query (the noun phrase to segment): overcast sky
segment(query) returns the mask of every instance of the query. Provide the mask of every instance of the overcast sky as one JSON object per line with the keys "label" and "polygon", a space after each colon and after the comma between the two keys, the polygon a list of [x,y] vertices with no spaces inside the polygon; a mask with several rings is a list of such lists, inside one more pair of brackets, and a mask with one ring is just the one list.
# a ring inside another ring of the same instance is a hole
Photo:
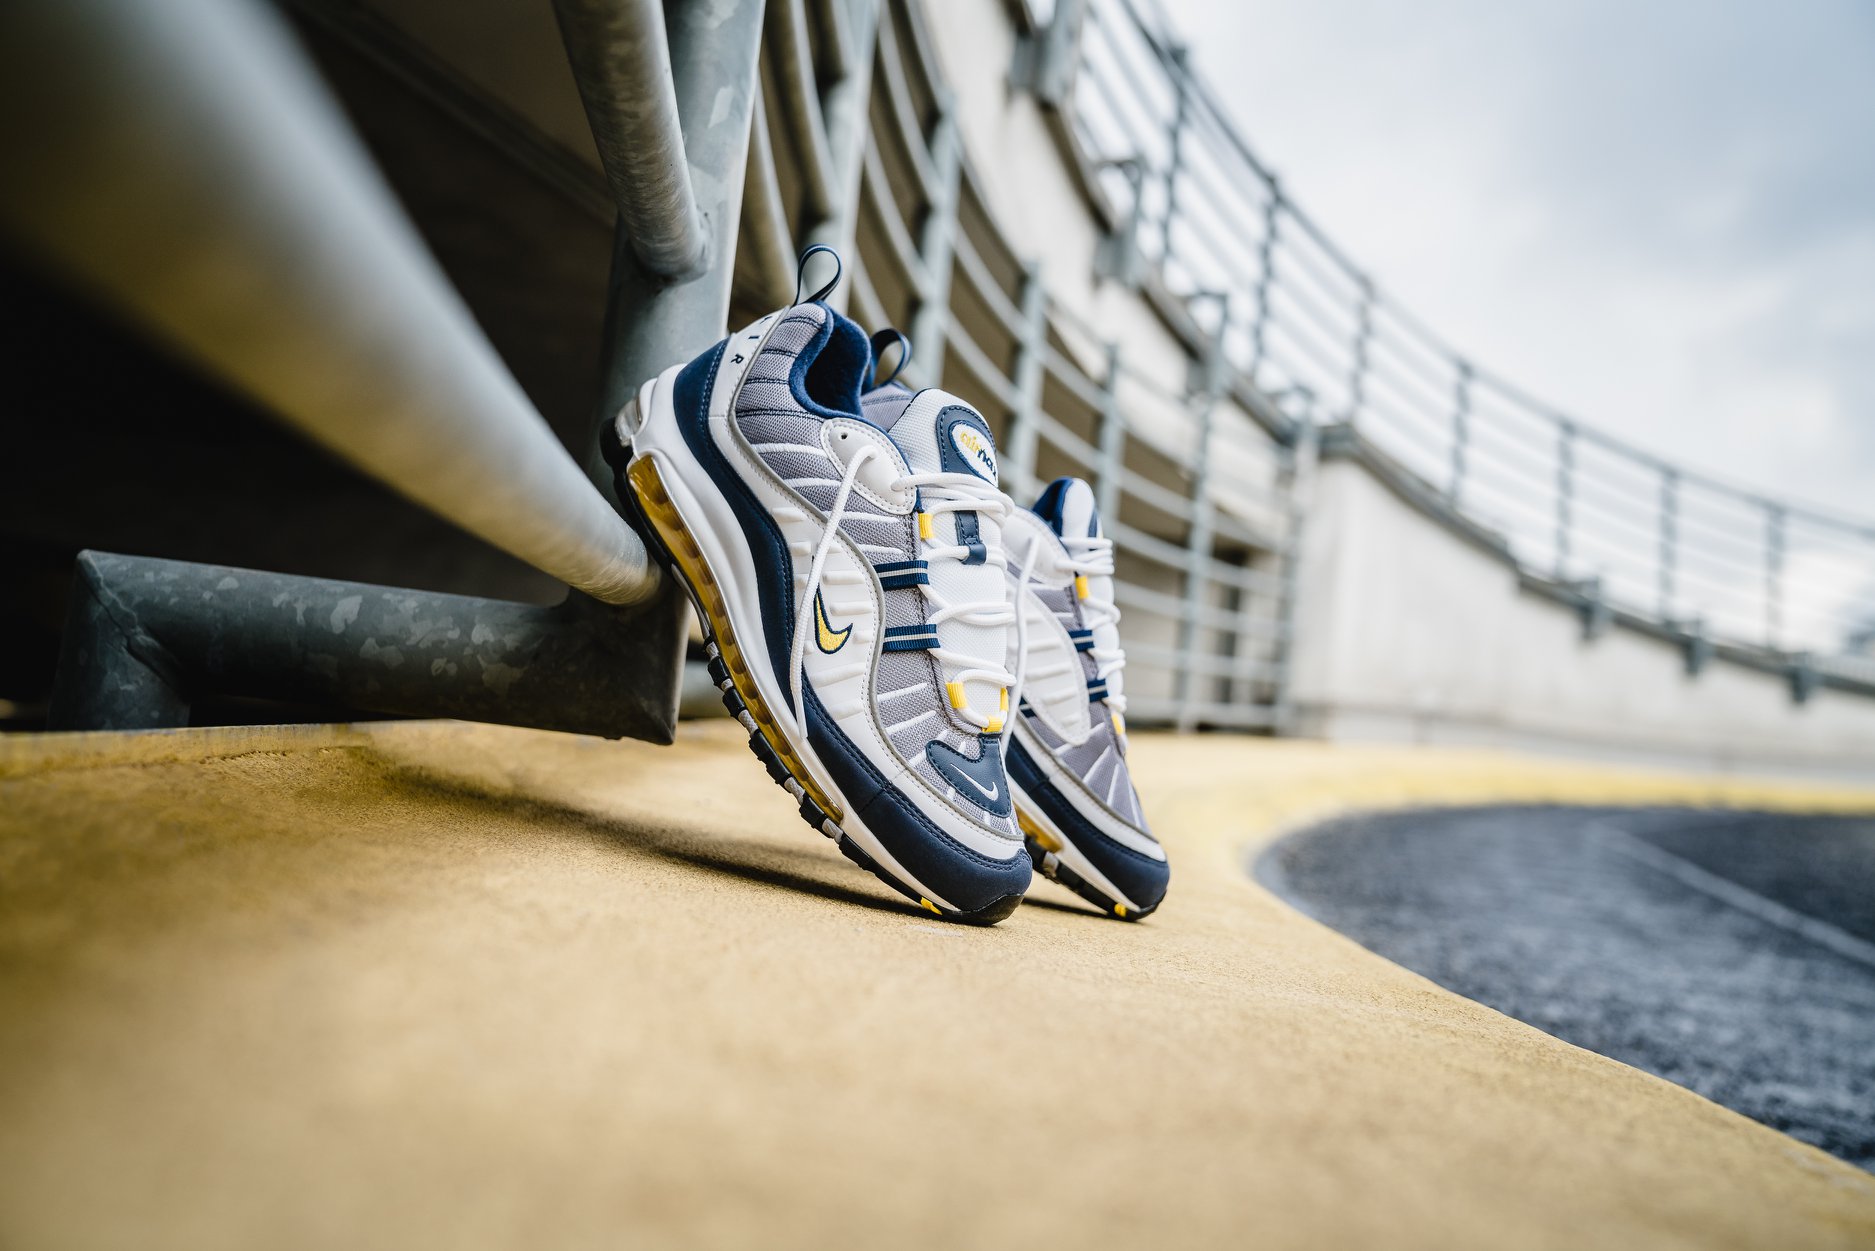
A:
{"label": "overcast sky", "polygon": [[1386,288],[1462,350],[1565,412],[1727,478],[1875,518],[1875,5],[1862,0],[1791,0],[1787,3],[1603,0],[1503,3],[1499,0],[1164,0],[1242,130],[1294,197]]}

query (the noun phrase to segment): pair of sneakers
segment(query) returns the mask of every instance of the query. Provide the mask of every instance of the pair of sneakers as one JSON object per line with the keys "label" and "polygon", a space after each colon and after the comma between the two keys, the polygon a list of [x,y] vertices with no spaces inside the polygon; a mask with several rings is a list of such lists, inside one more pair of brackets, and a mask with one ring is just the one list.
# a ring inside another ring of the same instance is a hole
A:
{"label": "pair of sneakers", "polygon": [[999,488],[995,443],[980,413],[943,390],[911,391],[890,381],[874,386],[875,344],[859,326],[822,302],[831,284],[807,300],[774,312],[644,384],[621,417],[622,498],[634,499],[654,543],[694,599],[706,633],[710,673],[771,776],[795,798],[802,817],[850,858],[932,913],[989,925],[1013,913],[1038,869],[1113,915],[1137,920],[1158,906],[1169,874],[1163,852],[1148,830],[1127,771],[1112,553],[1087,483],[1067,478],[1050,485],[1033,510],[1018,508]]}

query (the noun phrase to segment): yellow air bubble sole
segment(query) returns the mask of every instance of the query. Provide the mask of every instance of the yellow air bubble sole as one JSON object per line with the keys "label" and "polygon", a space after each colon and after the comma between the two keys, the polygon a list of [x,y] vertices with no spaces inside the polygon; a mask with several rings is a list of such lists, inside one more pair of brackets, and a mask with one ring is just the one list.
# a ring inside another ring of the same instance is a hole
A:
{"label": "yellow air bubble sole", "polygon": [[1019,828],[1024,835],[1033,840],[1046,851],[1058,854],[1063,848],[1063,844],[1056,837],[1045,830],[1024,811],[1021,806],[1017,804],[1015,811]]}
{"label": "yellow air bubble sole", "polygon": [[661,481],[654,459],[642,455],[631,462],[626,472],[647,517],[670,553],[706,618],[709,630],[737,692],[762,736],[806,793],[836,824],[844,819],[843,809],[832,801],[818,785],[757,690],[755,680],[731,624],[721,587]]}

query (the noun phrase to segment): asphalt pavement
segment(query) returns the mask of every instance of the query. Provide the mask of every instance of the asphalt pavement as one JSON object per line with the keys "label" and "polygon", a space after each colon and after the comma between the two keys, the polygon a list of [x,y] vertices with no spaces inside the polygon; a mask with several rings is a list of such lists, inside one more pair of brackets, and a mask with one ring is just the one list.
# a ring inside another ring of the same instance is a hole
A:
{"label": "asphalt pavement", "polygon": [[1301,909],[1374,951],[1450,989],[1570,1042],[1658,1075],[1864,1168],[1875,1169],[1875,819],[1662,808],[1494,807],[1348,816],[1296,833],[1269,848],[1256,864],[1260,880]]}

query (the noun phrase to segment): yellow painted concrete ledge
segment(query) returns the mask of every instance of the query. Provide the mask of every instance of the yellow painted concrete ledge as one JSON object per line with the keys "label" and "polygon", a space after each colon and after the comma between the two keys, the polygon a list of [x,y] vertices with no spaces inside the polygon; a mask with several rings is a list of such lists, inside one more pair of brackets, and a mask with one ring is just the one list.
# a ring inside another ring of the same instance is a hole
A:
{"label": "yellow painted concrete ledge", "polygon": [[21,1248],[1174,1246],[1281,1247],[1875,1246],[1875,1179],[1664,1082],[1555,1040],[1406,973],[1293,911],[1246,877],[1245,857],[1284,827],[1352,808],[1499,801],[1677,801],[1803,809],[1875,808],[1875,795],[1680,778],[1482,753],[1342,749],[1221,737],[1138,737],[1133,754],[1148,807],[1176,865],[1172,897],[1142,926],[1103,920],[1051,886],[994,931],[936,923],[854,868],[801,825],[726,722],[687,726],[673,749],[445,723],[11,739],[0,743],[0,1246]]}

